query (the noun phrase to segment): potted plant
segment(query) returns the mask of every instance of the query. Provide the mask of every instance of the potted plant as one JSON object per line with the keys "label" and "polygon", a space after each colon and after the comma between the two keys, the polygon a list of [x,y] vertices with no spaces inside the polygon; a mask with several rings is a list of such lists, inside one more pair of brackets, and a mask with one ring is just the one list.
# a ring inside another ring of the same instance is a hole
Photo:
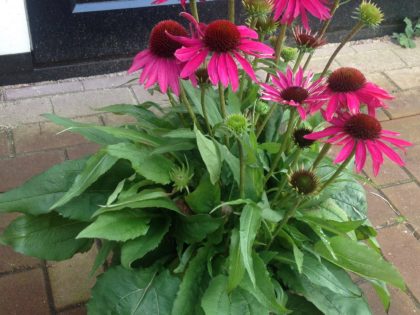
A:
{"label": "potted plant", "polygon": [[[140,71],[139,82],[146,88],[166,93],[171,107],[149,101],[137,106],[121,104],[104,107],[101,111],[134,116],[138,122],[119,127],[99,126],[77,122],[50,114],[44,116],[70,131],[78,133],[103,146],[95,155],[78,160],[66,161],[33,178],[20,187],[0,195],[0,212],[18,212],[22,214],[5,229],[0,241],[21,253],[48,260],[65,260],[77,253],[89,250],[96,242],[100,247],[92,272],[103,266],[105,270],[98,278],[87,311],[94,315],[114,314],[231,315],[254,314],[370,314],[369,306],[349,273],[365,278],[375,289],[387,310],[390,302],[387,284],[405,291],[405,284],[397,270],[382,258],[374,229],[368,220],[363,178],[356,174],[364,168],[367,156],[371,157],[375,176],[379,172],[384,156],[401,165],[405,164],[392,147],[403,149],[412,144],[399,138],[395,132],[384,130],[375,116],[376,109],[384,106],[383,100],[392,98],[386,91],[366,79],[360,70],[346,67],[329,72],[329,66],[342,47],[362,28],[376,26],[384,19],[381,11],[374,3],[362,1],[355,15],[357,23],[336,50],[322,73],[315,74],[307,70],[314,50],[325,43],[324,35],[335,12],[340,6],[339,0],[330,5],[322,0],[243,0],[248,26],[234,24],[234,1],[228,0],[229,19],[200,24],[196,1],[190,0],[190,13],[181,13],[190,26],[189,30],[176,21],[166,19],[153,27],[147,49],[137,55],[129,72]],[[300,16],[303,27],[292,27],[296,48],[284,47],[286,30]],[[320,31],[314,34],[308,29],[308,13],[323,21]],[[278,29],[272,48],[264,43]],[[329,151],[332,146],[340,149],[333,159]]]}

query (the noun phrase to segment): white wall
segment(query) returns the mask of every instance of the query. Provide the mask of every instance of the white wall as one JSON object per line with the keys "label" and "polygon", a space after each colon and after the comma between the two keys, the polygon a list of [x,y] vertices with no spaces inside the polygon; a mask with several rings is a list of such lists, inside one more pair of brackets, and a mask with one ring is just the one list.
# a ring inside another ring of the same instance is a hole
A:
{"label": "white wall", "polygon": [[25,0],[0,0],[0,55],[16,54],[21,53],[30,52],[31,48],[25,4]]}

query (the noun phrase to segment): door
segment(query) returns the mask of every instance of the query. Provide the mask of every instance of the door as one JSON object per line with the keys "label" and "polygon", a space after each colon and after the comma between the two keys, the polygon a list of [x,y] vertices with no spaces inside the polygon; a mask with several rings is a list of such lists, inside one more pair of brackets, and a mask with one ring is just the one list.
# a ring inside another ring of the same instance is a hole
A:
{"label": "door", "polygon": [[[108,59],[131,57],[140,50],[146,47],[150,30],[158,22],[165,19],[172,19],[180,21],[185,24],[185,20],[178,16],[182,9],[178,0],[170,0],[164,5],[151,5],[152,0],[27,0],[27,7],[32,43],[34,65],[38,67]],[[208,0],[204,3],[198,3],[202,21],[210,21],[216,18],[227,18],[227,8],[226,0]]]}

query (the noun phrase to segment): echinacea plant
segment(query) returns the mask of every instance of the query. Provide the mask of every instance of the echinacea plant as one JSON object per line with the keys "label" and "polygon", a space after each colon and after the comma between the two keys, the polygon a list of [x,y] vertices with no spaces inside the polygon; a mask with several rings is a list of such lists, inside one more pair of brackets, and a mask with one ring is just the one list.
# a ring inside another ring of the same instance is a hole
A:
{"label": "echinacea plant", "polygon": [[[247,26],[235,25],[235,1],[228,0],[229,18],[204,23],[199,21],[196,1],[190,0],[188,7],[191,13],[182,12],[186,26],[172,20],[162,21],[152,28],[148,47],[135,57],[129,72],[139,72],[139,84],[167,95],[171,106],[148,101],[138,105],[117,104],[101,108],[105,112],[133,116],[138,122],[117,127],[99,126],[74,121],[49,114],[44,116],[102,146],[97,153],[83,159],[66,161],[33,178],[20,187],[0,195],[0,212],[17,212],[22,214],[6,228],[0,241],[21,253],[47,260],[64,260],[97,246],[98,252],[91,275],[101,270],[87,307],[90,315],[246,315],[297,314],[359,315],[372,314],[361,290],[353,281],[356,275],[363,278],[377,291],[386,311],[390,305],[389,285],[405,291],[405,283],[397,270],[382,257],[374,228],[368,219],[363,177],[356,174],[365,168],[367,156],[371,157],[374,173],[378,174],[385,157],[399,165],[405,165],[397,151],[412,145],[395,132],[383,129],[375,114],[392,96],[383,89],[368,81],[359,69],[341,67],[330,74],[329,66],[342,47],[363,27],[376,27],[383,19],[382,11],[373,3],[363,0],[355,15],[356,24],[336,50],[322,73],[307,71],[314,50],[326,43],[325,34],[330,22],[341,3],[322,0],[243,0],[248,11]],[[283,46],[287,28],[300,17],[305,30],[297,26],[293,30],[297,48]],[[267,43],[269,34],[259,25],[262,16],[279,30],[272,49]],[[311,33],[307,19],[307,13],[323,21],[321,30]],[[333,161],[329,153],[333,145],[341,149]],[[181,2],[187,11],[186,1]]]}

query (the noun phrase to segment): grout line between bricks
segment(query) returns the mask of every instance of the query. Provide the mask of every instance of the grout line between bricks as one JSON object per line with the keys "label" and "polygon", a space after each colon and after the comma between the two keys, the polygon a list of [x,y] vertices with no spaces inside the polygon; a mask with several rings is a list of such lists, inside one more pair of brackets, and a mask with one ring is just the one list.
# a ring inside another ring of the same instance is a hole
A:
{"label": "grout line between bricks", "polygon": [[31,267],[23,267],[10,270],[11,271],[0,272],[0,278],[3,277],[5,277],[11,275],[22,273],[35,270],[38,269],[42,269],[42,264],[37,264]]}
{"label": "grout line between bricks", "polygon": [[[398,91],[403,91],[403,90],[392,78],[392,77],[387,74],[387,73],[385,72],[389,70],[385,70],[381,72],[388,80],[389,81],[396,87],[397,87]],[[399,68],[402,69],[406,69],[404,68]]]}
{"label": "grout line between bricks", "polygon": [[50,281],[48,270],[46,263],[46,261],[43,261],[42,265],[42,269],[44,277],[44,279],[46,290],[48,302],[49,307],[51,315],[56,315],[57,313],[54,304],[54,300],[52,291],[52,287]]}

